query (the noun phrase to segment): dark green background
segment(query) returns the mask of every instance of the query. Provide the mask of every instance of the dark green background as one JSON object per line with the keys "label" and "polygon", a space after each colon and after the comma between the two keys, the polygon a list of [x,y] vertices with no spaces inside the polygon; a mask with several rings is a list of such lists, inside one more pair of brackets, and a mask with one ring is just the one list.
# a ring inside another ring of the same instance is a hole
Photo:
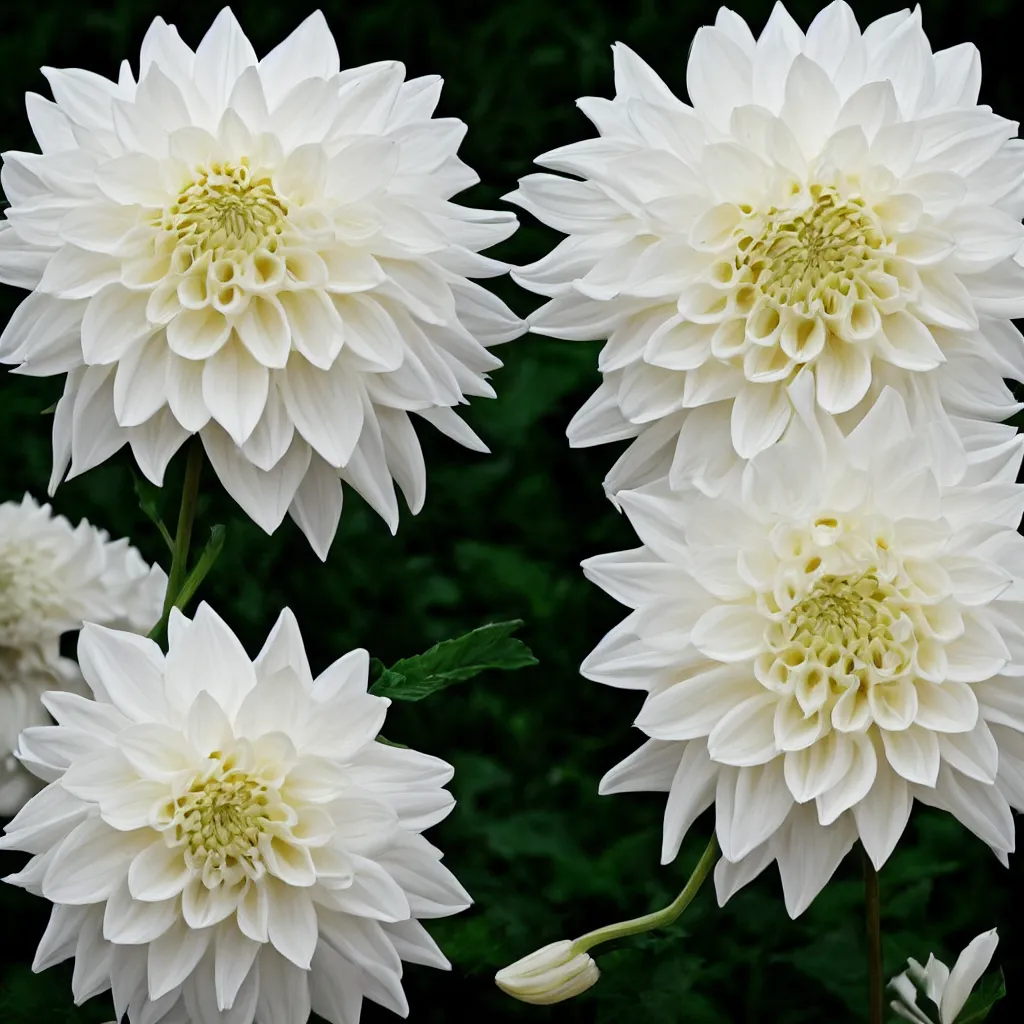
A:
{"label": "dark green background", "polygon": [[[641,741],[631,725],[640,697],[581,680],[576,667],[622,611],[583,577],[577,565],[587,555],[635,545],[629,526],[603,498],[600,481],[617,454],[610,448],[571,452],[563,435],[566,423],[597,383],[597,343],[563,343],[532,336],[499,349],[506,366],[494,376],[499,399],[475,402],[467,417],[494,451],[478,457],[423,427],[429,477],[427,505],[419,517],[404,516],[396,539],[351,491],[329,560],[323,567],[289,519],[272,539],[242,518],[207,475],[199,529],[226,522],[228,545],[204,592],[255,653],[283,605],[296,610],[316,670],[356,645],[389,662],[491,619],[521,617],[540,666],[509,675],[490,674],[423,703],[394,707],[385,730],[389,737],[451,760],[457,809],[431,836],[477,901],[471,912],[431,926],[455,965],[450,975],[411,966],[406,976],[414,1020],[438,1024],[474,1014],[497,1020],[777,1024],[864,1020],[866,1000],[858,858],[851,856],[807,914],[790,923],[774,868],[718,911],[709,887],[673,929],[634,940],[600,956],[603,979],[588,994],[549,1010],[517,1004],[493,987],[494,970],[548,942],[663,905],[679,890],[710,832],[710,817],[700,819],[675,865],[657,866],[663,795],[596,796],[599,776]],[[469,122],[463,155],[485,181],[464,197],[470,205],[493,206],[530,169],[533,155],[590,134],[575,97],[612,94],[611,42],[628,42],[683,94],[687,50],[695,29],[715,17],[714,3],[595,0],[367,1],[323,4],[346,66],[398,57],[412,74],[439,73],[447,80],[439,112]],[[903,842],[882,873],[887,974],[900,970],[907,954],[953,956],[976,933],[997,923],[1011,994],[990,1020],[1020,1020],[1017,976],[1024,940],[1018,921],[1024,873],[1017,861],[1005,872],[982,843],[943,815],[917,809]],[[46,89],[40,65],[81,66],[113,77],[123,56],[133,61],[149,19],[162,13],[193,47],[216,13],[214,7],[137,1],[49,0],[0,6],[0,149],[33,149],[21,95]],[[9,951],[0,986],[0,1018],[7,1022],[102,1021],[112,1016],[104,997],[70,1014],[69,970],[34,978],[26,970],[47,914],[42,901],[2,886],[0,909]],[[1011,30],[1012,0],[924,0],[925,26],[936,48],[971,39],[981,47],[985,71],[982,99],[1010,118],[1024,110],[1024,84]],[[48,406],[60,395],[61,382],[6,375],[0,383],[0,500],[44,494],[50,462]],[[126,453],[57,491],[56,510],[130,536],[149,559],[164,558],[161,543],[135,504]],[[234,6],[260,54],[282,39],[315,5],[261,0]],[[523,264],[548,251],[556,236],[528,219],[522,230],[494,254]],[[736,4],[759,32],[771,8],[765,0]],[[497,287],[524,314],[536,302],[504,280]],[[873,0],[854,4],[863,24],[895,7]],[[168,474],[169,517],[182,471],[179,457]],[[22,294],[0,289],[0,314],[5,320]],[[799,1],[790,8],[805,27],[818,5]],[[365,1022],[392,1016],[367,1002]]]}

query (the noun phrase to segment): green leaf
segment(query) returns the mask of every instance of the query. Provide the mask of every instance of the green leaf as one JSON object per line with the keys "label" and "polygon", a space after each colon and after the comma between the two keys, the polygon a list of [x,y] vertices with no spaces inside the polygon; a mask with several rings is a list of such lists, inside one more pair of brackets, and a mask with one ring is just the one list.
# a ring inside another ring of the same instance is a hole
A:
{"label": "green leaf", "polygon": [[58,403],[55,402],[49,406],[40,411],[40,415],[51,415],[55,413]]}
{"label": "green leaf", "polygon": [[987,1018],[994,1004],[1006,995],[1005,979],[1001,970],[993,974],[990,974],[983,979],[979,987],[972,993],[960,1014],[956,1020],[956,1024],[979,1024]]}
{"label": "green leaf", "polygon": [[145,514],[156,526],[170,551],[174,551],[174,541],[168,529],[161,519],[160,508],[161,490],[132,470],[134,489],[139,502],[139,506]]}
{"label": "green leaf", "polygon": [[460,637],[440,642],[423,654],[401,660],[383,672],[370,689],[372,694],[398,700],[417,701],[453,684],[465,681],[488,669],[512,670],[537,665],[537,660],[526,645],[510,635],[523,625],[523,620],[512,620],[480,627]]}
{"label": "green leaf", "polygon": [[183,585],[174,602],[174,606],[180,610],[184,609],[193,596],[205,577],[213,566],[221,552],[226,538],[226,527],[220,523],[211,528],[209,539],[202,554]]}

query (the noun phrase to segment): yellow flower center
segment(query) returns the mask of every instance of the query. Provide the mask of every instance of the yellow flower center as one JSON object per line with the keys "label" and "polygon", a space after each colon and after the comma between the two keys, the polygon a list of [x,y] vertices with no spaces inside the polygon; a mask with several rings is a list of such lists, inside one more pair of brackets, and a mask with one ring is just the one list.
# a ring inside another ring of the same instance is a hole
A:
{"label": "yellow flower center", "polygon": [[708,286],[694,295],[697,322],[719,324],[710,346],[715,358],[742,368],[748,379],[761,382],[790,380],[804,364],[814,363],[828,343],[870,344],[882,328],[882,316],[902,309],[905,304],[904,273],[879,213],[854,191],[827,185],[792,186],[791,201],[759,210],[747,205],[735,206],[725,214],[731,222],[720,240],[721,256],[711,265]]}
{"label": "yellow flower center", "polygon": [[269,174],[252,172],[247,159],[243,158],[237,163],[224,162],[198,168],[194,179],[163,212],[161,226],[176,238],[179,245],[193,250],[193,258],[207,253],[214,259],[251,254],[260,248],[276,249],[276,237],[283,232],[288,209],[286,202],[276,194]]}
{"label": "yellow flower center", "polygon": [[794,308],[807,315],[823,312],[827,315],[839,314],[845,297],[869,298],[870,289],[863,280],[873,271],[881,271],[887,254],[887,240],[874,214],[860,197],[843,197],[831,186],[812,185],[806,196],[806,206],[786,209],[772,207],[764,214],[740,226],[736,260],[737,270],[748,268],[753,287],[778,306]]}
{"label": "yellow flower center", "polygon": [[894,617],[886,602],[894,592],[891,587],[883,587],[874,574],[868,573],[854,578],[825,576],[818,580],[808,596],[794,606],[786,616],[783,631],[793,641],[807,647],[819,639],[848,648],[855,647],[864,641],[886,637]]}
{"label": "yellow flower center", "polygon": [[851,686],[865,687],[898,679],[912,667],[915,644],[910,620],[902,615],[904,602],[896,588],[879,580],[873,571],[850,577],[821,576],[807,595],[769,626],[766,637],[770,650],[761,669],[779,686],[786,687],[797,682],[796,697],[815,692],[804,711],[819,709],[830,692],[836,696]]}
{"label": "yellow flower center", "polygon": [[237,756],[216,751],[209,756],[206,768],[195,776],[185,791],[175,799],[164,815],[169,818],[175,844],[184,846],[186,860],[190,867],[200,870],[208,886],[224,880],[230,884],[239,881],[243,876],[258,877],[262,872],[259,844],[260,836],[282,819],[282,808],[276,793],[261,779],[240,767]]}

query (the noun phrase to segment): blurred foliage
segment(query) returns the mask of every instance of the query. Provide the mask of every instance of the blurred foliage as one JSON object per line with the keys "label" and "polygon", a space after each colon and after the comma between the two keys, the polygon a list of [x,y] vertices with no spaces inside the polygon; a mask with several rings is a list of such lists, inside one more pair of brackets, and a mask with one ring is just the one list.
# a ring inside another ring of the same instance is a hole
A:
{"label": "blurred foliage", "polygon": [[[671,929],[630,940],[599,956],[602,980],[578,1000],[548,1009],[517,1004],[493,986],[493,971],[545,943],[663,905],[680,889],[710,832],[711,819],[701,818],[675,864],[658,867],[663,795],[597,796],[599,777],[641,741],[630,728],[640,697],[585,682],[576,674],[580,661],[623,611],[581,577],[580,559],[637,543],[627,525],[603,497],[600,481],[617,454],[610,448],[571,452],[564,437],[565,424],[597,383],[596,345],[527,337],[498,350],[507,365],[494,375],[498,402],[476,401],[466,417],[493,449],[489,458],[466,452],[424,427],[430,491],[422,514],[404,517],[397,538],[350,490],[330,558],[322,566],[290,520],[270,539],[240,515],[207,474],[199,511],[199,538],[215,521],[228,524],[228,542],[200,596],[212,601],[255,654],[283,605],[296,610],[316,670],[358,645],[388,664],[487,622],[523,618],[522,635],[541,663],[514,673],[492,673],[421,702],[391,707],[386,736],[453,761],[456,810],[431,836],[477,901],[472,911],[430,926],[455,965],[450,975],[413,966],[405,974],[415,1021],[445,1024],[464,1015],[498,1021],[619,1022],[629,1017],[650,1024],[811,1024],[865,1020],[866,988],[859,859],[850,856],[816,903],[795,923],[786,914],[774,869],[719,910],[706,890]],[[492,206],[528,171],[536,154],[591,134],[574,99],[612,93],[611,42],[622,39],[646,57],[676,91],[685,93],[685,57],[695,28],[715,18],[710,0],[328,0],[323,5],[347,65],[398,57],[412,74],[439,73],[447,80],[439,112],[469,122],[463,154],[484,181],[464,197],[470,205]],[[948,817],[918,808],[901,846],[881,874],[887,976],[933,951],[950,964],[970,937],[996,924],[1001,929],[997,963],[1022,963],[1024,874],[1016,860],[1006,872],[983,845]],[[161,5],[158,0],[44,0],[0,5],[0,150],[35,148],[22,107],[25,90],[47,92],[40,65],[84,67],[114,77],[122,57],[134,61],[148,21],[162,13],[195,46],[216,12],[209,5]],[[7,1024],[88,1024],[111,1016],[104,996],[71,1013],[69,965],[35,978],[27,970],[48,912],[43,901],[0,886],[8,961],[0,978],[0,1019]],[[936,48],[969,39],[980,45],[986,70],[982,99],[1008,117],[1018,116],[1024,95],[1011,0],[924,0],[925,26]],[[49,418],[39,414],[60,394],[61,382],[6,375],[0,382],[0,500],[44,492],[50,468]],[[126,453],[57,491],[56,510],[131,537],[149,559],[167,561],[166,547],[136,496]],[[259,52],[266,52],[316,6],[308,0],[242,0],[234,9]],[[521,232],[493,253],[515,264],[546,252],[556,236],[528,219]],[[1009,971],[1010,993],[988,1020],[1020,1020],[1024,988]],[[735,5],[759,32],[771,8],[767,0],[743,0]],[[536,302],[505,279],[495,287],[524,315]],[[164,514],[176,507],[183,460],[179,455],[168,474]],[[897,5],[853,0],[863,24]],[[800,0],[789,7],[805,26],[819,5]],[[0,315],[5,322],[21,295],[2,289]],[[366,1003],[364,1022],[384,1021],[390,1014]],[[5,853],[0,871],[14,870],[22,858]]]}

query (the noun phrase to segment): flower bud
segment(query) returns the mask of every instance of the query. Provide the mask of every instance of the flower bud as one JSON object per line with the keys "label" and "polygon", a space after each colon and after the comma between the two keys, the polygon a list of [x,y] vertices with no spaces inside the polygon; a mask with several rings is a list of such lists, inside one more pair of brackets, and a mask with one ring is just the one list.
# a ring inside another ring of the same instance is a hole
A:
{"label": "flower bud", "polygon": [[496,984],[509,995],[522,1001],[537,1005],[548,1005],[574,997],[592,986],[599,978],[600,972],[594,960],[586,952],[576,952],[572,940],[562,940],[550,944],[504,968],[495,975]]}

